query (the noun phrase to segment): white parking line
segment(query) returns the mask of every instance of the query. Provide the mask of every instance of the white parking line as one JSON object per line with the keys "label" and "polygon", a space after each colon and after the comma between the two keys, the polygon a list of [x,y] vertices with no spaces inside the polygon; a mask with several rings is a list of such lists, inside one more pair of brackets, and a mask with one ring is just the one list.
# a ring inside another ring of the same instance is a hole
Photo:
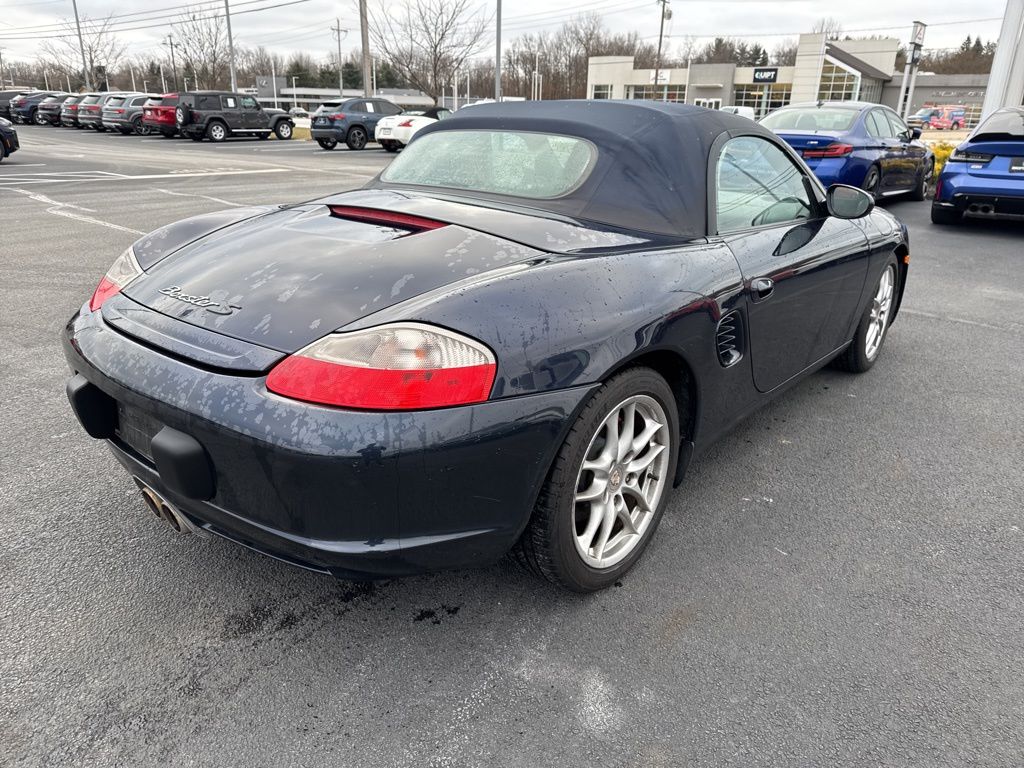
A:
{"label": "white parking line", "polygon": [[193,171],[185,170],[167,173],[134,175],[119,174],[106,171],[51,173],[30,174],[12,177],[0,177],[0,188],[9,188],[15,185],[56,183],[116,181],[126,181],[181,178],[245,175],[289,172],[287,168],[275,167],[263,169]]}
{"label": "white parking line", "polygon": [[173,196],[192,197],[205,199],[232,207],[244,207],[246,204],[234,202],[211,196],[195,193],[187,193],[174,191],[161,188],[153,188],[158,192]]}
{"label": "white parking line", "polygon": [[88,211],[92,213],[92,209],[87,209],[75,205],[54,200],[44,195],[27,190],[10,187],[5,187],[10,191],[23,195],[37,202],[50,206],[45,212],[66,218],[102,226],[117,230],[140,235],[146,234],[144,232],[73,212],[71,210]]}

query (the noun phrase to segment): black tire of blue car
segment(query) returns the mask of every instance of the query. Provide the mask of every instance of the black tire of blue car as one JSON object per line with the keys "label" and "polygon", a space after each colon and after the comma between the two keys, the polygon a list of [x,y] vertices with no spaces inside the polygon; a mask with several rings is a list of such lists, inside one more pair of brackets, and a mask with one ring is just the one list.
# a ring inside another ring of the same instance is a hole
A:
{"label": "black tire of blue car", "polygon": [[217,143],[225,141],[230,134],[227,126],[222,122],[218,120],[214,120],[209,123],[205,132],[206,136],[211,141]]}
{"label": "black tire of blue car", "polygon": [[932,223],[940,225],[953,225],[961,222],[962,218],[962,214],[955,209],[950,209],[937,206],[933,203],[930,214]]}
{"label": "black tire of blue car", "polygon": [[355,126],[350,128],[346,136],[346,145],[351,150],[362,150],[366,146],[368,137],[365,129],[359,126]]}
{"label": "black tire of blue car", "polygon": [[330,150],[334,150],[338,143],[336,139],[330,138],[318,138],[317,142],[322,149],[330,151]]}
{"label": "black tire of blue car", "polygon": [[[671,492],[671,483],[678,456],[680,433],[678,411],[673,392],[663,377],[649,367],[634,367],[617,374],[598,389],[580,413],[556,456],[529,523],[513,550],[514,557],[529,570],[543,578],[577,592],[592,592],[611,586],[639,560],[656,530]],[[576,547],[576,498],[578,480],[592,439],[615,405],[635,395],[645,395],[656,400],[667,416],[669,439],[666,485],[642,538],[623,560],[608,568],[597,569],[584,562]]]}
{"label": "black tire of blue car", "polygon": [[934,163],[931,169],[923,168],[917,183],[914,189],[910,194],[911,199],[917,201],[924,201],[927,197],[927,190],[934,173]]}
{"label": "black tire of blue car", "polygon": [[30,121],[38,125],[47,125],[49,121],[44,114],[39,112],[38,110],[34,110],[30,115]]}
{"label": "black tire of blue car", "polygon": [[278,140],[288,140],[292,139],[293,125],[286,120],[280,120],[274,128],[274,133]]}
{"label": "black tire of blue car", "polygon": [[880,182],[880,174],[877,166],[871,166],[866,173],[864,181],[862,185],[862,189],[870,194],[874,200],[878,200],[878,190]]}
{"label": "black tire of blue car", "polygon": [[[880,356],[889,329],[899,293],[899,270],[895,256],[890,256],[878,279],[873,285],[870,294],[870,298],[859,322],[852,342],[833,362],[834,368],[853,373],[864,373],[872,367]],[[867,353],[867,336],[873,320],[874,299],[883,280],[888,272],[892,283],[892,293],[890,307],[884,324],[881,330],[881,338],[872,356]]]}

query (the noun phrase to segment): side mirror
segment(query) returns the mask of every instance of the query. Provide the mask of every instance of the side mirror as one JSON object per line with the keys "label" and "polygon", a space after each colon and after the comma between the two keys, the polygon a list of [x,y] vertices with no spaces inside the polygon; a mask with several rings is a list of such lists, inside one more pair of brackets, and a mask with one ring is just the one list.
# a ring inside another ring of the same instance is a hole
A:
{"label": "side mirror", "polygon": [[916,128],[911,129],[911,140],[917,140],[921,138],[922,132],[921,128]]}
{"label": "side mirror", "polygon": [[835,184],[828,188],[826,198],[828,211],[831,216],[844,219],[857,219],[866,215],[874,208],[874,201],[871,195],[859,188],[847,185]]}

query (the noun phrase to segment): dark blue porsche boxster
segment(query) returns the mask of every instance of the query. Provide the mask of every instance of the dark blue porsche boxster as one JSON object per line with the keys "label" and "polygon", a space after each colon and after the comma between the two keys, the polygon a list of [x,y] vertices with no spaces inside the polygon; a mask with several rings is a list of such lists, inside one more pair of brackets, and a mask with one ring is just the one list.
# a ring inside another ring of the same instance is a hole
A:
{"label": "dark blue porsche boxster", "polygon": [[654,103],[555,102],[479,105],[422,130],[399,157],[364,189],[306,203],[220,212],[181,221],[142,238],[120,256],[63,333],[70,402],[89,436],[104,440],[138,484],[151,510],[179,530],[215,533],[288,562],[345,577],[381,577],[488,562],[513,549],[530,569],[574,591],[608,587],[639,559],[691,458],[767,400],[830,361],[848,371],[866,371],[876,362],[906,286],[909,256],[906,229],[859,189],[837,185],[826,191],[794,151],[773,133],[742,117],[694,107]]}
{"label": "dark blue porsche boxster", "polygon": [[761,120],[761,124],[778,134],[800,153],[807,164],[825,185],[837,183],[857,186],[869,192],[877,199],[890,195],[909,194],[914,200],[923,200],[934,173],[934,154],[920,139],[921,129],[910,129],[893,110],[883,105],[864,102],[839,101],[793,104],[776,110]]}
{"label": "dark blue porsche boxster", "polygon": [[940,224],[958,223],[965,217],[993,219],[1024,220],[1024,107],[1009,107],[996,111],[979,124],[949,157],[938,179],[931,211],[932,222]]}

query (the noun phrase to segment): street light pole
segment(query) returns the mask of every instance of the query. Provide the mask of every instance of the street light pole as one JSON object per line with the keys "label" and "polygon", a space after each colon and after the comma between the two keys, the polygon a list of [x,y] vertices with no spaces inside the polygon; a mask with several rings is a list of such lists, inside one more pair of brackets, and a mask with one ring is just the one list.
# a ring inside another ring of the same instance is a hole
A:
{"label": "street light pole", "polygon": [[360,25],[362,52],[362,72],[364,97],[372,97],[371,70],[369,43],[368,16],[367,5],[366,0],[359,0]]}
{"label": "street light pole", "polygon": [[92,91],[91,77],[86,60],[86,58],[81,30],[80,20],[77,7],[77,0],[72,0],[81,55],[86,86],[87,90]]}
{"label": "street light pole", "polygon": [[656,59],[656,63],[653,87],[653,93],[657,95],[660,76],[661,62],[663,44],[664,24],[666,16],[670,17],[670,13],[667,8],[668,0],[658,0],[661,6],[661,14],[658,45]]}
{"label": "street light pole", "polygon": [[496,21],[496,39],[495,72],[494,98],[496,102],[501,102],[501,35],[502,5],[501,0],[497,0]]}
{"label": "street light pole", "polygon": [[339,98],[343,98],[343,65],[341,48],[342,38],[342,30],[340,26],[340,18],[336,18],[336,26],[331,28],[337,39],[338,80],[339,84]]}
{"label": "street light pole", "polygon": [[238,91],[237,85],[235,63],[230,15],[229,0],[224,0],[229,50],[229,63],[231,82],[231,88],[234,93]]}
{"label": "street light pole", "polygon": [[172,82],[174,90],[177,91],[176,61],[174,52],[175,46],[173,39],[173,35],[169,34],[166,39],[166,43],[169,47],[171,55],[172,73]]}

